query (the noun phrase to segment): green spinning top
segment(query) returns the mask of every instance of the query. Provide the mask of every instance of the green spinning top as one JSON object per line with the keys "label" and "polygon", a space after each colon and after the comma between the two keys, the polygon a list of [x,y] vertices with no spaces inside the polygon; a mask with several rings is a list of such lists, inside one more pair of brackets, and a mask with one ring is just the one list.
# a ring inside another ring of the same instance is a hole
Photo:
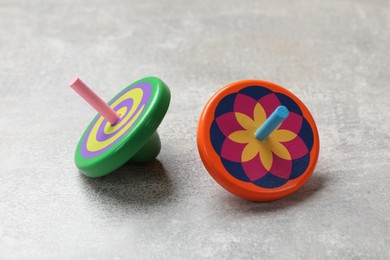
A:
{"label": "green spinning top", "polygon": [[170,101],[170,92],[166,84],[161,80],[155,77],[148,77],[137,81],[124,89],[112,99],[107,104],[100,98],[86,85],[78,78],[70,84],[73,89],[99,112],[88,126],[78,143],[75,153],[75,163],[79,170],[85,175],[91,177],[99,177],[107,175],[121,166],[130,160],[136,162],[147,162],[154,159],[159,154],[161,147],[160,139],[156,130],[164,117],[168,109]]}

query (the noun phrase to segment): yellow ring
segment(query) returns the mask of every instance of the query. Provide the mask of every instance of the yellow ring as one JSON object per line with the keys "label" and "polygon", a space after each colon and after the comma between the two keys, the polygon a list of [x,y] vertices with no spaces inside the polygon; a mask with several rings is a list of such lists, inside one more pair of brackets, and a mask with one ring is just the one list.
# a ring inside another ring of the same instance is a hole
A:
{"label": "yellow ring", "polygon": [[101,142],[96,139],[97,134],[98,130],[104,119],[101,115],[92,128],[92,129],[86,143],[86,148],[91,152],[95,152],[105,148],[110,145],[118,139],[131,127],[141,114],[144,109],[145,105],[142,106],[133,118],[129,122],[129,120],[136,110],[141,102],[143,95],[143,90],[139,88],[135,88],[127,92],[115,101],[110,107],[115,107],[120,103],[127,99],[133,99],[134,103],[131,109],[124,119],[123,119],[121,123],[116,126],[112,126],[108,128],[108,132],[112,132],[116,131],[109,128],[120,128],[123,124],[127,124],[123,128],[110,138]]}

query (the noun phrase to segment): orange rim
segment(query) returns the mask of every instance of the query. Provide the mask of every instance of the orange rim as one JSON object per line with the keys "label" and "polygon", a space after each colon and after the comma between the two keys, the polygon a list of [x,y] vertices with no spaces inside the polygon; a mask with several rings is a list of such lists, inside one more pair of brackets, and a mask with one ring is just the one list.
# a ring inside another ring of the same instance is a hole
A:
{"label": "orange rim", "polygon": [[[314,120],[309,111],[299,98],[284,88],[273,83],[260,80],[243,80],[228,85],[216,93],[208,102],[202,111],[198,126],[197,139],[198,149],[202,160],[206,168],[212,177],[223,187],[230,192],[238,196],[249,200],[258,201],[267,201],[279,199],[289,195],[297,190],[305,184],[313,172],[316,165],[319,153],[319,140],[318,131]],[[230,94],[236,93],[249,86],[259,86],[267,88],[274,92],[283,94],[291,98],[300,108],[303,116],[309,124],[313,133],[313,145],[310,154],[310,161],[305,171],[297,178],[289,180],[282,186],[275,188],[263,188],[248,182],[239,180],[232,176],[225,168],[221,161],[220,155],[213,148],[210,137],[210,128],[214,118],[215,111],[220,101],[226,96]]]}

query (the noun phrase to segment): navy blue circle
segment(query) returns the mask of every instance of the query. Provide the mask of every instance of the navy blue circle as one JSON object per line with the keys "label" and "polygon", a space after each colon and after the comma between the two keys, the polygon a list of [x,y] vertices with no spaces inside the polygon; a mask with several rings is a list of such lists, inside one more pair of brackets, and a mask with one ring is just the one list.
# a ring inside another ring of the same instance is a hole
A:
{"label": "navy blue circle", "polygon": [[[221,162],[229,174],[240,181],[251,182],[257,186],[264,188],[276,188],[282,186],[290,180],[300,177],[306,170],[310,161],[310,151],[312,150],[314,139],[313,131],[308,122],[303,116],[302,112],[298,104],[289,97],[281,93],[275,92],[265,87],[259,86],[249,86],[236,93],[230,94],[224,97],[219,103],[214,114],[214,119],[211,125],[210,132],[210,137],[211,143],[215,151],[220,157]],[[302,116],[302,125],[298,135],[307,147],[309,153],[299,159],[292,160],[292,170],[289,179],[284,179],[274,175],[270,171],[262,177],[252,182],[245,173],[241,163],[234,162],[221,157],[221,152],[222,146],[226,138],[216,123],[216,118],[226,113],[234,112],[234,103],[238,93],[248,96],[257,101],[258,101],[265,96],[273,93],[277,97],[281,104],[287,107],[289,111]]]}

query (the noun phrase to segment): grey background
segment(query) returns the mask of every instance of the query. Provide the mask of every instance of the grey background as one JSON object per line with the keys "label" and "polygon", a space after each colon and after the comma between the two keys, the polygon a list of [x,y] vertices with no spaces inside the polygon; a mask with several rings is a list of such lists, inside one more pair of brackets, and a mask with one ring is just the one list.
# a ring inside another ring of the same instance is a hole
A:
{"label": "grey background", "polygon": [[[162,259],[207,258],[254,259],[267,258],[290,259],[390,259],[390,193],[389,188],[390,138],[388,114],[390,110],[389,80],[390,2],[385,0],[363,1],[313,1],[309,0],[289,1],[133,1],[117,0],[85,1],[0,1],[0,258],[47,258]],[[253,203],[234,197],[214,182],[202,165],[196,148],[196,129],[201,110],[211,95],[228,83],[247,78],[265,79],[284,86],[300,97],[311,111],[318,125],[321,141],[321,152],[315,173],[303,188],[290,197],[270,203]],[[128,164],[109,176],[99,179],[89,179],[78,173],[73,161],[76,143],[95,112],[66,85],[78,75],[106,100],[137,79],[151,75],[160,76],[170,87],[173,96],[170,109],[159,129],[163,147],[157,161],[144,166]]]}

